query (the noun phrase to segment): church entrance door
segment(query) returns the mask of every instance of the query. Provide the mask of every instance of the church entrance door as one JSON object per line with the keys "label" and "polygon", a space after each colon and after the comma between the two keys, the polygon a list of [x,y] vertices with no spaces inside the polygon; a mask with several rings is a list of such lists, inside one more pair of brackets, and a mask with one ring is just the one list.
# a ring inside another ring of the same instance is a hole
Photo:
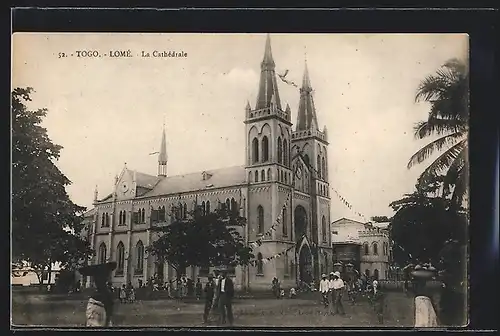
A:
{"label": "church entrance door", "polygon": [[307,245],[304,245],[301,249],[299,255],[299,280],[308,284],[310,284],[313,278],[313,274],[312,255],[310,249]]}

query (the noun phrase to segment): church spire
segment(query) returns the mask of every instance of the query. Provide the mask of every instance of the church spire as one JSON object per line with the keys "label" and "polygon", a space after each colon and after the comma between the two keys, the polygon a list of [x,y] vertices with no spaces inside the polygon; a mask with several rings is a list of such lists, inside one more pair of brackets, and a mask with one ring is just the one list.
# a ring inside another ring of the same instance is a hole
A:
{"label": "church spire", "polygon": [[162,137],[159,155],[158,158],[158,176],[165,177],[167,174],[167,162],[168,160],[166,148],[166,141],[165,122],[163,125]]}
{"label": "church spire", "polygon": [[302,82],[302,86],[300,89],[300,97],[296,130],[296,131],[313,129],[318,130],[318,125],[314,103],[312,94],[313,90],[311,84],[307,64],[307,60],[305,63],[305,68]]}
{"label": "church spire", "polygon": [[261,71],[257,101],[255,108],[257,110],[266,108],[270,107],[273,96],[276,101],[276,107],[281,110],[281,105],[276,78],[275,69],[275,63],[273,59],[270,38],[269,34],[267,34],[265,47],[264,56],[263,60],[261,64]]}

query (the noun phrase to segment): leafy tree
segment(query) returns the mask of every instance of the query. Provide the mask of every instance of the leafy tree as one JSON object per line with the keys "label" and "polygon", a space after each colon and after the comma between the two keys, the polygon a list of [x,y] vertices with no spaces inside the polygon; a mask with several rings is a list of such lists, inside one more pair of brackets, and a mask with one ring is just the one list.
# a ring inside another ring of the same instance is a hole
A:
{"label": "leafy tree", "polygon": [[208,267],[213,266],[234,266],[247,264],[254,256],[251,248],[247,246],[237,229],[245,225],[245,219],[220,207],[215,211],[205,215],[200,207],[192,212],[187,219],[174,219],[170,225],[154,228],[159,233],[160,237],[149,246],[148,252],[161,260],[167,261],[177,272],[178,277],[190,266]]}
{"label": "leafy tree", "polygon": [[419,181],[423,185],[427,184],[436,177],[445,174],[443,182],[443,194],[447,194],[453,188],[452,201],[460,207],[467,192],[468,174],[468,138],[469,98],[469,74],[467,66],[462,62],[456,59],[452,59],[445,63],[435,74],[427,76],[420,84],[417,90],[415,100],[430,103],[430,109],[427,120],[418,123],[415,127],[415,137],[421,139],[433,136],[439,136],[436,140],[432,141],[414,154],[409,160],[408,168],[421,163],[427,159],[437,151],[441,153],[423,172]]}
{"label": "leafy tree", "polygon": [[55,163],[59,157],[62,147],[53,143],[48,136],[46,129],[40,125],[47,112],[47,109],[28,110],[26,103],[31,101],[32,88],[15,88],[12,93],[11,112],[12,118],[12,260],[28,262],[41,281],[44,271],[51,271],[51,263],[59,261],[67,264],[75,256],[75,250],[79,253],[87,248],[77,237],[66,231],[80,232],[82,223],[82,214],[85,209],[73,203],[66,192],[66,188],[71,182],[58,168]]}
{"label": "leafy tree", "polygon": [[379,223],[390,222],[390,218],[386,216],[374,216],[370,219],[374,222]]}
{"label": "leafy tree", "polygon": [[435,190],[441,186],[443,178],[438,178],[429,185],[422,187],[421,180],[417,184],[417,188],[415,192],[406,195],[401,199],[390,203],[395,212],[391,222],[391,235],[396,244],[393,253],[394,259],[398,264],[403,265],[411,261],[416,262],[424,262],[431,261],[434,265],[444,267],[447,262],[448,267],[455,262],[460,264],[463,270],[463,259],[443,260],[443,249],[449,242],[453,241],[462,246],[466,245],[467,237],[467,217],[465,211],[457,211],[452,201],[448,197],[434,196]]}

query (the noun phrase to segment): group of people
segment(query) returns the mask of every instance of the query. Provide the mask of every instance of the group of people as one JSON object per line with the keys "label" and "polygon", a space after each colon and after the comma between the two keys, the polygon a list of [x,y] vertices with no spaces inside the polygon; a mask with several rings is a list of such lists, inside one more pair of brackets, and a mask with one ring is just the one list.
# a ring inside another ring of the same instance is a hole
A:
{"label": "group of people", "polygon": [[331,272],[328,278],[326,274],[322,274],[322,279],[319,286],[319,292],[321,293],[324,306],[328,309],[331,315],[338,314],[343,315],[344,317],[345,313],[342,301],[343,293],[345,289],[345,285],[343,280],[341,279],[340,272]]}
{"label": "group of people", "polygon": [[119,298],[121,303],[131,303],[135,302],[136,299],[135,290],[131,282],[130,281],[127,285],[123,284],[119,292]]}
{"label": "group of people", "polygon": [[233,323],[232,302],[234,295],[234,284],[230,277],[227,276],[227,270],[216,270],[213,275],[209,273],[207,282],[204,289],[205,297],[205,302],[203,318],[203,323],[205,324],[209,323],[210,313],[214,316],[219,325],[225,325],[227,321],[231,326]]}

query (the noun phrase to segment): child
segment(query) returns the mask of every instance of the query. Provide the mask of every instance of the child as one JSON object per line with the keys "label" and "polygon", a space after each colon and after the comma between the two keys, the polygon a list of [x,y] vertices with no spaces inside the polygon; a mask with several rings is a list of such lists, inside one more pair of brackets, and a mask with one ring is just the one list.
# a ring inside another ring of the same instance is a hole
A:
{"label": "child", "polygon": [[286,290],[282,289],[280,291],[280,297],[281,299],[285,297],[285,291]]}
{"label": "child", "polygon": [[289,297],[292,299],[296,297],[296,292],[295,288],[291,288],[290,291]]}
{"label": "child", "polygon": [[126,287],[124,283],[120,289],[119,296],[119,298],[121,303],[126,303],[127,299],[127,296]]}
{"label": "child", "polygon": [[132,287],[130,290],[129,302],[132,303],[134,303],[136,299],[135,298],[135,289]]}

